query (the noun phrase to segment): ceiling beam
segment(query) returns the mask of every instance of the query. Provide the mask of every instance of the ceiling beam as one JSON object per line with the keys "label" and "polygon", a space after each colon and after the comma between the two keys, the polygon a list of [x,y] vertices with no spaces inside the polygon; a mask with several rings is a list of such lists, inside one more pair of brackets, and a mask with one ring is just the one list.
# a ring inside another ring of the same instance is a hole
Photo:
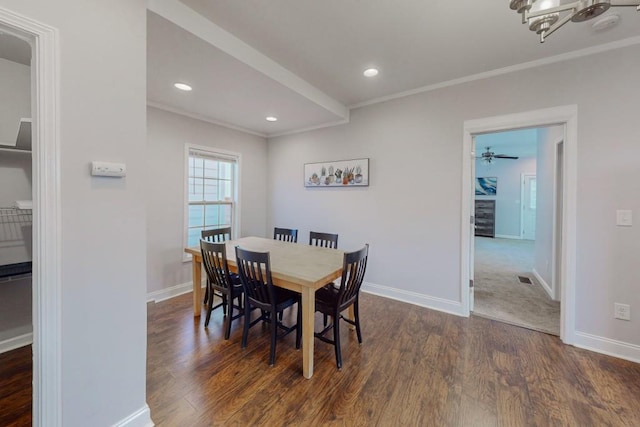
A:
{"label": "ceiling beam", "polygon": [[252,47],[177,0],[148,0],[147,9],[170,21],[180,27],[263,74],[343,119],[348,121],[349,115],[349,109],[344,105],[326,94]]}

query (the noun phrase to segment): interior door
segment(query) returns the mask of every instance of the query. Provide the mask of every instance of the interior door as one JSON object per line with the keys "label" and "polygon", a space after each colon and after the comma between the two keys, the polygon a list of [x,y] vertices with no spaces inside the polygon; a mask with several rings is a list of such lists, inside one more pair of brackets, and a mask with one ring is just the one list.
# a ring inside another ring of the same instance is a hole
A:
{"label": "interior door", "polygon": [[522,191],[522,209],[521,224],[522,224],[521,239],[535,240],[536,224],[536,209],[537,183],[535,174],[523,174]]}

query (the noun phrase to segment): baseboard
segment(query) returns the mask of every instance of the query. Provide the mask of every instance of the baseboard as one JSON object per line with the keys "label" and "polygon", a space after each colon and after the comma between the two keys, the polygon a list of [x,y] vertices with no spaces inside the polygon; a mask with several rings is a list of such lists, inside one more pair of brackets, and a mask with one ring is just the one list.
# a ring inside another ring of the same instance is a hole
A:
{"label": "baseboard", "polygon": [[[188,293],[193,291],[193,287],[192,282],[187,282],[167,288],[149,293],[147,295],[147,302],[160,302],[181,295]],[[204,286],[204,280],[203,282],[203,288]]]}
{"label": "baseboard", "polygon": [[534,267],[532,271],[532,273],[537,280],[551,299],[554,300],[553,293],[552,289],[551,288],[548,284],[541,276]]}
{"label": "baseboard", "polygon": [[640,346],[607,338],[576,331],[575,334],[575,342],[572,344],[577,347],[615,357],[631,361],[636,363],[640,363]]}
{"label": "baseboard", "polygon": [[145,402],[145,405],[141,408],[132,414],[120,421],[114,424],[113,427],[152,427],[155,425],[151,419],[149,406]]}
{"label": "baseboard", "polygon": [[522,240],[521,236],[512,235],[508,235],[496,234],[493,236],[496,238],[511,239],[518,240]]}
{"label": "baseboard", "polygon": [[9,351],[32,344],[33,340],[33,333],[27,333],[19,336],[0,341],[0,353],[8,352]]}
{"label": "baseboard", "polygon": [[430,296],[413,292],[371,283],[363,282],[361,290],[364,292],[419,306],[460,316],[466,317],[464,313],[460,302]]}

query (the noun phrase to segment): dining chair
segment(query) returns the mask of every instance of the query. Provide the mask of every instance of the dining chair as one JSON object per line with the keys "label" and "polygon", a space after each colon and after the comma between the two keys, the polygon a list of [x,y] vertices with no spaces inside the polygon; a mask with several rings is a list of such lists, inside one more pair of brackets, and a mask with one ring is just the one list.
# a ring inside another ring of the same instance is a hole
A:
{"label": "dining chair", "polygon": [[[300,348],[302,322],[301,311],[300,294],[273,285],[270,263],[270,257],[268,252],[253,252],[236,246],[236,254],[238,270],[245,295],[245,303],[244,308],[245,312],[244,327],[242,341],[242,348],[246,348],[248,338],[249,328],[262,321],[270,324],[271,340],[269,365],[273,366],[275,362],[276,346],[276,340],[285,336],[295,330],[296,334],[296,349]],[[278,313],[291,306],[298,303],[296,324],[292,326],[285,326],[278,318]],[[261,309],[261,316],[254,320],[250,321],[250,314],[253,308]],[[278,334],[279,329],[282,333]]]}
{"label": "dining chair", "polygon": [[[239,318],[244,315],[242,300],[243,288],[239,276],[230,272],[228,266],[225,243],[215,243],[202,240],[200,242],[203,263],[207,277],[207,286],[211,295],[216,291],[221,295],[222,303],[213,307],[213,297],[208,301],[207,313],[204,327],[208,327],[212,311],[218,307],[223,306],[225,325],[225,340],[229,339],[232,321]],[[240,312],[234,316],[233,313],[234,308]],[[238,305],[234,304],[234,299],[238,299]]]}
{"label": "dining chair", "polygon": [[[340,287],[327,286],[316,290],[315,310],[333,318],[331,324],[325,325],[323,330],[313,335],[322,341],[334,345],[337,368],[341,370],[342,364],[339,323],[341,319],[355,326],[358,342],[362,343],[361,331],[359,317],[359,293],[365,274],[368,256],[369,245],[367,244],[362,249],[344,254],[343,263],[343,270]],[[353,305],[354,319],[345,318],[341,313]],[[333,328],[333,339],[328,338],[324,335]]]}
{"label": "dining chair", "polygon": [[311,231],[309,237],[309,245],[313,245],[317,246],[330,248],[337,249],[338,245],[338,234],[325,233],[321,232],[315,232]]}
{"label": "dining chair", "polygon": [[[211,242],[215,242],[217,243],[224,242],[231,239],[231,227],[224,227],[226,228],[207,229],[201,231],[201,239]],[[209,286],[207,285],[205,289],[205,294],[203,303],[208,304],[210,294],[209,291]],[[217,293],[218,298],[223,296],[221,294]],[[226,303],[223,308],[226,312]]]}
{"label": "dining chair", "polygon": [[292,229],[274,227],[274,239],[277,240],[290,242],[297,243],[297,237],[298,229]]}

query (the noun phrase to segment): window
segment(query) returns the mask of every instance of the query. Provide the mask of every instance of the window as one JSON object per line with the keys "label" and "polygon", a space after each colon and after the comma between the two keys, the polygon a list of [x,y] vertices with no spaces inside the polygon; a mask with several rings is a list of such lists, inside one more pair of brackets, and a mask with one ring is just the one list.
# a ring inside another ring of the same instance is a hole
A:
{"label": "window", "polygon": [[186,246],[198,246],[202,230],[225,227],[232,227],[232,235],[235,235],[235,227],[237,189],[236,184],[237,178],[238,156],[212,151],[188,147],[187,178],[186,236]]}

